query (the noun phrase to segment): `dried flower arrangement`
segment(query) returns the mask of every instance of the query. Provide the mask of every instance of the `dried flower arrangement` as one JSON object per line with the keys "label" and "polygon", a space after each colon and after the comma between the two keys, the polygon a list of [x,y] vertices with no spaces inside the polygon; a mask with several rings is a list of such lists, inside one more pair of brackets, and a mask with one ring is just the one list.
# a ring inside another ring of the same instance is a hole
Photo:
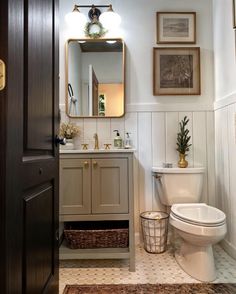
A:
{"label": "dried flower arrangement", "polygon": [[72,123],[62,123],[60,126],[60,136],[65,138],[68,139],[72,139],[77,135],[79,134],[79,127]]}

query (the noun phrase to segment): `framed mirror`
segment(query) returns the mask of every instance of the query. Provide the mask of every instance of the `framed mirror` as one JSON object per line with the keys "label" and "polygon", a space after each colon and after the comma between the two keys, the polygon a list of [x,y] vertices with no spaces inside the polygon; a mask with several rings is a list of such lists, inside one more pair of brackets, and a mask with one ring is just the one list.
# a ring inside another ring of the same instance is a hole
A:
{"label": "framed mirror", "polygon": [[125,45],[122,39],[69,39],[66,45],[66,112],[69,117],[120,117],[124,115],[125,111]]}

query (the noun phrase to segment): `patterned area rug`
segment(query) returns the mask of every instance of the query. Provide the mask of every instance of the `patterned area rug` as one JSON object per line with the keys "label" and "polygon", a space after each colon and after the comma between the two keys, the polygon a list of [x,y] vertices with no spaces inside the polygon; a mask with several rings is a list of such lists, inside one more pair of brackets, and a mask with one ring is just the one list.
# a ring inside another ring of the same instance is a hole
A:
{"label": "patterned area rug", "polygon": [[198,283],[200,284],[144,284],[130,285],[132,284],[124,285],[67,285],[64,290],[63,294],[236,294],[236,284],[204,284]]}

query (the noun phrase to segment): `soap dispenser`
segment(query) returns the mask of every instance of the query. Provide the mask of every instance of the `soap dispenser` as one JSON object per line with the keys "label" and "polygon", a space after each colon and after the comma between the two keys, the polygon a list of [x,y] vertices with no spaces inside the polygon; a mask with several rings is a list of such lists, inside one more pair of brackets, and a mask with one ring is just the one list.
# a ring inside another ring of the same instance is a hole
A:
{"label": "soap dispenser", "polygon": [[121,149],[123,146],[122,138],[121,137],[118,130],[114,130],[115,133],[116,131],[116,135],[114,139],[114,148]]}
{"label": "soap dispenser", "polygon": [[129,149],[133,147],[132,146],[130,136],[131,133],[127,132],[126,133],[126,137],[124,147],[125,149]]}

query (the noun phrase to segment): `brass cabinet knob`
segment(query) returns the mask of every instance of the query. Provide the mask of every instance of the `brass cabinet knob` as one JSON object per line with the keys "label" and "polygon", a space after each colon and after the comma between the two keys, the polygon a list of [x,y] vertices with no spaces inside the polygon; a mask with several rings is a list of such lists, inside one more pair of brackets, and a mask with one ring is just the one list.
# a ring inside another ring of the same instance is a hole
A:
{"label": "brass cabinet knob", "polygon": [[95,161],[93,161],[93,166],[96,167],[97,166],[97,162]]}
{"label": "brass cabinet knob", "polygon": [[84,161],[84,166],[85,168],[89,166],[89,162],[88,161]]}

